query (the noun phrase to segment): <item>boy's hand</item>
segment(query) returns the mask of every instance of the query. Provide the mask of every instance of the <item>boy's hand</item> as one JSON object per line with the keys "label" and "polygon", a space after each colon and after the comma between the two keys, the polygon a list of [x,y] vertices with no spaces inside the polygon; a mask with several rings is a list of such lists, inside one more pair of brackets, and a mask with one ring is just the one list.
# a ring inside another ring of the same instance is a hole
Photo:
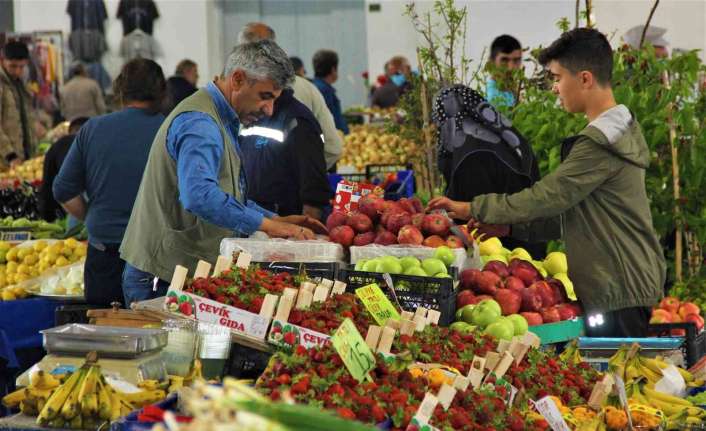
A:
{"label": "boy's hand", "polygon": [[442,209],[447,211],[449,217],[453,219],[466,220],[471,219],[471,210],[469,202],[464,202],[454,201],[446,197],[439,197],[441,198],[436,198],[430,201],[427,207],[427,211]]}

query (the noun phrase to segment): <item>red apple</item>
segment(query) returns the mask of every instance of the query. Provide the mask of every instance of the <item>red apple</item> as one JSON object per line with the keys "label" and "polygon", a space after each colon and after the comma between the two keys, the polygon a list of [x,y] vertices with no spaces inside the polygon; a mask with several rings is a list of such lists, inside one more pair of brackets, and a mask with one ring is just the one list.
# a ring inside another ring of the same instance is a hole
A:
{"label": "red apple", "polygon": [[542,307],[542,299],[537,291],[536,287],[530,287],[525,289],[521,292],[522,298],[522,305],[521,307],[522,311],[535,312],[539,312]]}
{"label": "red apple", "polygon": [[681,316],[676,312],[672,312],[674,313],[671,313],[671,323],[679,323],[683,322],[683,320]]}
{"label": "red apple", "polygon": [[353,244],[355,246],[365,246],[371,244],[375,241],[376,235],[374,232],[368,232],[360,234],[359,234],[354,237]]}
{"label": "red apple", "polygon": [[556,304],[556,300],[554,292],[550,285],[545,281],[537,281],[530,286],[530,289],[534,287],[537,291],[542,300],[542,306],[545,308],[551,307]]}
{"label": "red apple", "polygon": [[494,296],[495,299],[501,307],[503,316],[507,316],[509,315],[518,313],[521,307],[522,300],[521,294],[515,291],[508,289],[498,289],[497,290]]}
{"label": "red apple", "polygon": [[421,245],[424,239],[422,233],[415,227],[411,225],[405,225],[399,230],[398,237],[398,243],[402,244]]}
{"label": "red apple", "polygon": [[358,202],[358,211],[368,216],[373,222],[380,218],[380,214],[377,209],[379,204],[378,205],[379,200],[384,202],[384,200],[377,196],[373,194],[368,194],[360,199]]}
{"label": "red apple", "polygon": [[456,298],[456,309],[462,308],[464,306],[470,304],[474,304],[477,302],[474,302],[476,298],[474,294],[469,290],[464,290],[459,292]]}
{"label": "red apple", "polygon": [[533,283],[541,279],[541,275],[535,267],[529,262],[523,260],[517,259],[513,259],[510,263],[509,270],[510,274],[522,280],[525,286],[529,286]]}
{"label": "red apple", "polygon": [[561,320],[559,312],[556,307],[551,307],[541,310],[541,312],[542,318],[545,324],[546,323],[551,323],[558,322]]}
{"label": "red apple", "polygon": [[583,315],[583,311],[581,305],[577,302],[571,302],[566,305],[570,306],[573,309],[577,317]]}
{"label": "red apple", "polygon": [[529,326],[534,326],[543,324],[543,320],[541,314],[536,312],[523,312],[519,314],[524,317],[527,321]]}
{"label": "red apple", "polygon": [[560,319],[561,320],[563,321],[572,319],[577,316],[574,308],[569,304],[568,304],[562,303],[564,304],[560,304],[556,307],[559,313]]}
{"label": "red apple", "polygon": [[423,240],[423,245],[425,246],[435,248],[441,246],[446,245],[446,241],[444,239],[437,235],[432,235]]}
{"label": "red apple", "polygon": [[377,234],[374,243],[380,245],[392,245],[397,244],[397,236],[392,233],[386,230],[384,230]]}
{"label": "red apple", "polygon": [[485,264],[484,271],[491,271],[499,276],[504,279],[510,275],[508,269],[507,265],[500,261],[494,260]]}
{"label": "red apple", "polygon": [[502,287],[502,279],[496,274],[492,272],[488,271],[482,271],[480,275],[476,278],[476,289],[478,293],[483,294],[490,295],[494,295],[498,288]]}
{"label": "red apple", "polygon": [[655,309],[649,322],[651,324],[672,323],[672,314],[666,310],[662,309]]}
{"label": "red apple", "polygon": [[701,313],[699,306],[691,302],[684,302],[679,306],[678,314],[682,317],[683,321],[687,315],[691,314],[700,315]]}
{"label": "red apple", "polygon": [[422,228],[424,232],[430,235],[438,235],[442,237],[447,237],[450,226],[448,218],[440,214],[430,214],[425,216],[422,222]]}
{"label": "red apple", "polygon": [[424,214],[422,213],[412,214],[412,225],[413,225],[419,229],[422,230],[422,224],[424,216]]}
{"label": "red apple", "polygon": [[451,235],[447,238],[446,243],[446,245],[451,248],[455,249],[464,248],[464,245],[462,241],[458,237]]}
{"label": "red apple", "polygon": [[349,216],[346,224],[354,229],[358,233],[363,233],[368,232],[372,230],[373,226],[372,220],[366,215],[360,212],[350,212]]}
{"label": "red apple", "polygon": [[680,305],[680,301],[677,298],[673,297],[666,297],[659,303],[659,308],[669,311],[671,313],[677,313]]}
{"label": "red apple", "polygon": [[409,214],[413,214],[417,213],[416,209],[413,203],[407,198],[401,198],[398,202],[402,208],[404,208]]}
{"label": "red apple", "polygon": [[460,279],[461,289],[466,290],[471,289],[475,290],[478,277],[481,273],[481,271],[477,269],[467,269],[462,271],[460,275]]}
{"label": "red apple", "polygon": [[505,288],[519,292],[520,292],[526,288],[523,282],[518,278],[513,276],[510,276],[505,279]]}
{"label": "red apple", "polygon": [[554,293],[555,303],[559,304],[568,302],[568,297],[566,294],[566,290],[563,285],[563,283],[559,280],[551,278],[546,280],[552,289]]}
{"label": "red apple", "polygon": [[330,231],[330,237],[332,241],[341,245],[345,247],[352,245],[355,234],[354,230],[349,226],[337,226]]}
{"label": "red apple", "polygon": [[414,213],[424,213],[424,207],[420,199],[416,197],[414,197],[408,200],[412,203],[412,204],[415,210]]}
{"label": "red apple", "polygon": [[689,314],[684,317],[684,322],[691,322],[695,324],[697,329],[697,332],[702,330],[704,326],[704,320],[700,315],[696,314]]}
{"label": "red apple", "polygon": [[386,226],[389,231],[395,234],[397,234],[400,230],[403,227],[411,224],[411,215],[405,212],[400,213],[395,213],[389,216],[387,220]]}
{"label": "red apple", "polygon": [[338,211],[334,211],[327,217],[326,224],[328,230],[330,231],[339,226],[345,225],[347,221],[348,217],[344,212]]}

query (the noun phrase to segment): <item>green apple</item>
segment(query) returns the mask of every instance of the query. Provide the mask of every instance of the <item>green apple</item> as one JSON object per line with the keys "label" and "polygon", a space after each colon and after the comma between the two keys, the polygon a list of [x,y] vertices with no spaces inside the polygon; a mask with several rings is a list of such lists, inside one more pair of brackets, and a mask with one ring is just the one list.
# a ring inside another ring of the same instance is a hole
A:
{"label": "green apple", "polygon": [[424,277],[428,277],[428,274],[420,267],[411,267],[404,271],[404,275],[417,276]]}
{"label": "green apple", "polygon": [[381,258],[377,268],[377,272],[387,273],[392,274],[402,274],[402,266],[397,258],[393,256],[386,256]]}
{"label": "green apple", "polygon": [[447,273],[439,273],[434,275],[435,278],[453,278]]}
{"label": "green apple", "polygon": [[453,331],[456,331],[462,334],[465,334],[473,332],[476,328],[476,327],[468,324],[468,323],[462,321],[458,321],[451,324],[449,328]]}
{"label": "green apple", "polygon": [[402,257],[399,261],[404,271],[405,271],[410,268],[415,267],[421,267],[421,263],[419,259],[413,256],[404,256],[406,257]]}
{"label": "green apple", "polygon": [[462,317],[463,308],[460,308],[456,310],[455,315],[454,321],[459,321],[463,318]]}
{"label": "green apple", "polygon": [[514,334],[514,327],[512,323],[506,319],[502,319],[495,322],[491,323],[485,328],[484,333],[495,337],[495,338],[504,340],[511,341]]}
{"label": "green apple", "polygon": [[446,246],[437,247],[434,253],[434,257],[442,261],[447,266],[451,266],[455,261],[455,255],[453,251],[450,247]]}
{"label": "green apple", "polygon": [[371,259],[365,263],[363,267],[363,271],[368,272],[376,272],[378,271],[379,259]]}
{"label": "green apple", "polygon": [[496,301],[490,299],[486,299],[477,304],[475,308],[473,309],[471,317],[471,323],[477,326],[484,328],[492,323],[496,322],[501,316],[501,309],[499,305]]}
{"label": "green apple", "polygon": [[476,307],[476,305],[474,304],[468,304],[461,308],[459,311],[461,311],[461,317],[459,320],[472,325],[473,321],[472,317],[473,311]]}
{"label": "green apple", "polygon": [[553,276],[559,273],[567,273],[568,269],[567,257],[564,253],[560,252],[553,252],[548,254],[544,260],[543,265],[549,275]]}
{"label": "green apple", "polygon": [[364,271],[365,264],[369,261],[366,259],[360,259],[355,265],[354,270],[359,271]]}
{"label": "green apple", "polygon": [[442,260],[435,258],[427,258],[422,261],[422,267],[429,277],[439,273],[448,273],[446,266]]}
{"label": "green apple", "polygon": [[522,316],[518,314],[513,314],[506,317],[506,320],[509,320],[513,324],[514,330],[514,335],[524,335],[528,330],[528,323],[526,319]]}
{"label": "green apple", "polygon": [[507,258],[508,260],[509,261],[513,259],[518,259],[522,260],[531,261],[532,259],[531,255],[530,254],[526,249],[519,247],[512,250],[512,251]]}
{"label": "green apple", "polygon": [[479,246],[479,250],[480,254],[484,256],[496,254],[501,254],[503,247],[501,241],[497,237],[493,237],[481,242]]}

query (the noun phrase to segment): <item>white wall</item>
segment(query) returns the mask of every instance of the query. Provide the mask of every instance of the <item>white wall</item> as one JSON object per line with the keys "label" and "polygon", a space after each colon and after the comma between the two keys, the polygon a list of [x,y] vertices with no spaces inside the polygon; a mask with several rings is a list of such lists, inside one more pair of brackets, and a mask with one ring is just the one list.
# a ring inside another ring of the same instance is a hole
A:
{"label": "white wall", "polygon": [[[477,66],[484,48],[488,48],[494,37],[504,33],[511,34],[520,40],[524,47],[546,46],[561,34],[555,23],[562,17],[567,17],[573,25],[575,1],[568,0],[456,0],[457,6],[467,6],[470,18],[466,44],[466,52]],[[407,1],[399,0],[366,0],[366,5],[380,4],[380,12],[370,12],[366,6],[369,71],[372,79],[383,72],[383,64],[394,55],[405,55],[416,69],[416,46],[421,40],[414,30],[409,17],[403,15]],[[702,50],[702,59],[706,50],[706,0],[662,0],[653,19],[652,24],[669,28],[666,38],[672,43],[672,47]],[[594,16],[599,29],[607,33],[617,32],[612,41],[617,46],[622,34],[634,25],[645,23],[653,0],[594,0]],[[420,12],[428,10],[432,2],[427,0],[416,1]]]}
{"label": "white wall", "polygon": [[[215,39],[209,40],[209,24],[218,14],[216,0],[155,0],[160,16],[154,23],[153,35],[160,45],[164,54],[155,60],[161,65],[166,76],[171,76],[178,62],[185,58],[192,58],[200,67],[200,85],[204,84],[219,72],[222,63],[216,65],[213,59],[220,50]],[[70,18],[66,11],[66,0],[14,0],[15,30],[19,32],[42,30],[62,30],[67,38],[70,31]],[[111,77],[116,78],[124,61],[118,54],[122,33],[122,23],[115,17],[119,0],[104,0],[109,17],[104,23],[107,42],[109,50],[103,57],[103,63]],[[215,23],[210,26],[216,32],[221,31]]]}

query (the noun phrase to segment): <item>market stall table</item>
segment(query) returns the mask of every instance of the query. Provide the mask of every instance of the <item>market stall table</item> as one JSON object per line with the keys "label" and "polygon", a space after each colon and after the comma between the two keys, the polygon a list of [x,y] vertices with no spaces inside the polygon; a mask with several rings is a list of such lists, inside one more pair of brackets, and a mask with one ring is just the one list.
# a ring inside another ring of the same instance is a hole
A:
{"label": "market stall table", "polygon": [[45,431],[49,430],[54,431],[64,431],[63,429],[42,427],[36,424],[36,418],[19,413],[14,415],[3,418],[0,418],[0,430],[5,431]]}

